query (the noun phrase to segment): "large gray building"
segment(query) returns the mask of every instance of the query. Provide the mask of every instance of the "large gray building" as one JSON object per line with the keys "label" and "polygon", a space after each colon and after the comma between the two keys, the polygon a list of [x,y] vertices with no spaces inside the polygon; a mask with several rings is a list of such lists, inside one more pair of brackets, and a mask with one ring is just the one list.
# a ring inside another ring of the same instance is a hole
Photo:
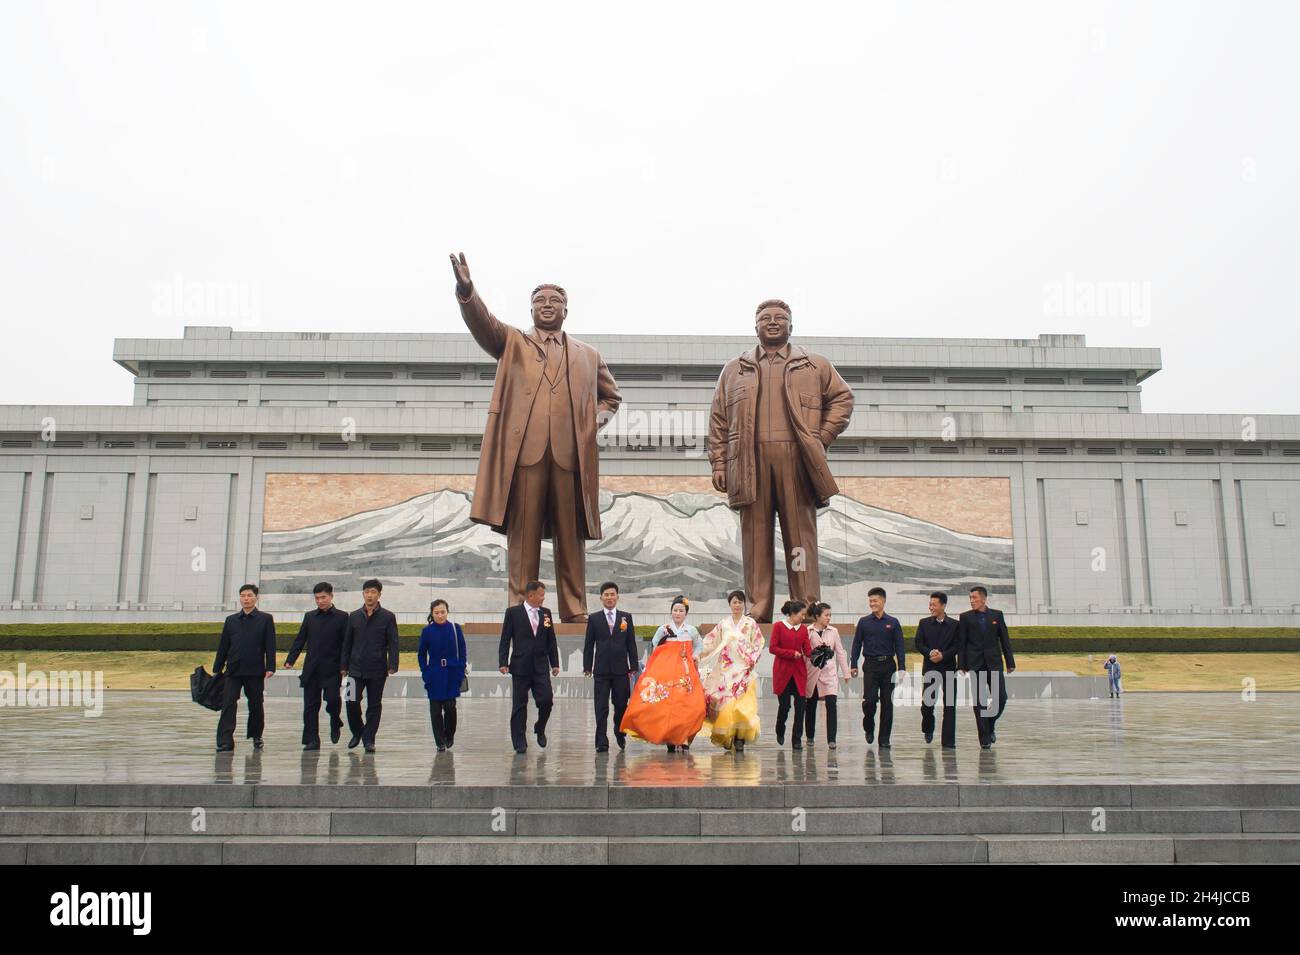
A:
{"label": "large gray building", "polygon": [[[241,582],[260,582],[268,610],[305,609],[315,580],[332,579],[347,605],[367,575],[386,580],[385,602],[407,620],[420,620],[431,596],[447,596],[459,620],[498,618],[504,594],[503,538],[466,519],[479,445],[496,367],[467,334],[247,333],[221,327],[190,327],[180,339],[117,340],[114,359],[136,377],[133,406],[0,406],[0,622],[78,620],[205,620],[233,610]],[[955,590],[960,608],[969,583],[985,582],[1015,624],[1300,626],[1300,417],[1141,413],[1141,383],[1161,368],[1158,349],[1088,347],[1080,335],[1044,335],[1035,340],[856,338],[798,339],[832,359],[855,392],[857,410],[830,456],[843,493],[819,516],[823,594],[845,617],[863,612],[866,588],[882,582],[897,614],[919,612],[935,586]],[[726,360],[753,346],[752,337],[583,336],[603,353],[624,393],[623,409],[601,438],[602,540],[589,545],[588,587],[609,576],[624,583],[625,604],[651,622],[684,590],[706,614],[722,610],[722,594],[740,581],[736,517],[712,490],[702,440],[716,376]]]}

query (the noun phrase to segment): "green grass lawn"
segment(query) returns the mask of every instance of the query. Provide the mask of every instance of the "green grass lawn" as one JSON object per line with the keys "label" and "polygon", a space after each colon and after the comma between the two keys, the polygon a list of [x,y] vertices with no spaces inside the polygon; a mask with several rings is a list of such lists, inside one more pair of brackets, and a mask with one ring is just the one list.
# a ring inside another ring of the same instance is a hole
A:
{"label": "green grass lawn", "polygon": [[[1300,652],[1273,653],[1118,653],[1122,671],[1121,683],[1125,691],[1159,690],[1164,691],[1214,691],[1237,692],[1243,688],[1243,679],[1252,678],[1258,691],[1300,691]],[[1080,675],[1107,676],[1103,666],[1106,655],[1073,653],[1016,653],[1017,671],[1067,671]]]}
{"label": "green grass lawn", "polygon": [[[1243,679],[1250,677],[1259,691],[1300,691],[1300,653],[1242,653],[1158,653],[1121,655],[1125,691],[1159,690],[1240,692]],[[190,673],[199,665],[211,668],[214,652],[210,651],[126,651],[70,652],[42,651],[0,652],[0,670],[16,672],[20,661],[29,671],[102,671],[108,689],[154,689],[187,690]],[[1091,662],[1086,654],[1055,654],[1025,653],[1017,655],[1018,671],[1066,671],[1082,675],[1105,675],[1100,654],[1094,654]],[[415,669],[414,655],[403,655],[403,669]],[[281,666],[285,654],[278,655]]]}

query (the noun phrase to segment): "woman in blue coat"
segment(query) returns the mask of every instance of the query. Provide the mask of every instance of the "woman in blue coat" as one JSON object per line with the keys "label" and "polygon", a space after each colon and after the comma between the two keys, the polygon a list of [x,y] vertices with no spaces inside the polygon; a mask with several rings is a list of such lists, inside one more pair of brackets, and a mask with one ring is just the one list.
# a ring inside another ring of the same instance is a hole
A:
{"label": "woman in blue coat", "polygon": [[457,719],[456,702],[466,670],[467,652],[464,635],[459,625],[448,621],[449,605],[444,599],[436,599],[431,604],[428,625],[422,631],[418,647],[418,661],[429,700],[432,729],[438,752],[449,750],[453,745]]}

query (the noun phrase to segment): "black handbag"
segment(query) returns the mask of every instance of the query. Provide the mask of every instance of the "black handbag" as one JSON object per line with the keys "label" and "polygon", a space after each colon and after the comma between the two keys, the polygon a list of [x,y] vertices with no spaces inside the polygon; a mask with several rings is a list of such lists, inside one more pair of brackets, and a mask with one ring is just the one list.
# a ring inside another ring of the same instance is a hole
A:
{"label": "black handbag", "polygon": [[834,649],[830,645],[822,644],[815,648],[812,652],[809,658],[813,666],[820,669],[826,665],[834,655]]}
{"label": "black handbag", "polygon": [[[459,689],[460,693],[467,693],[469,688],[467,675],[468,663],[468,647],[466,642],[466,651],[465,668],[462,673],[462,678]],[[459,624],[455,624],[456,637],[454,639],[454,650],[458,649],[459,643],[464,641],[463,633]]]}
{"label": "black handbag", "polygon": [[190,679],[192,700],[197,703],[211,710],[218,711],[222,709],[224,692],[225,674],[209,675],[203,666],[199,666],[191,675]]}

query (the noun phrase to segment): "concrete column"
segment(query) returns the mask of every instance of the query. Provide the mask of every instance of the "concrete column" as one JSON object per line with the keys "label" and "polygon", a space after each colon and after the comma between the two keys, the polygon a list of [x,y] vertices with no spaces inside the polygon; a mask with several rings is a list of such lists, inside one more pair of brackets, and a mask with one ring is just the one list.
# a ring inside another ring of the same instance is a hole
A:
{"label": "concrete column", "polygon": [[1146,530],[1141,524],[1142,511],[1139,506],[1135,464],[1130,462],[1121,464],[1122,499],[1124,522],[1126,563],[1129,599],[1135,605],[1150,604],[1151,597],[1147,590],[1144,573],[1143,542]]}
{"label": "concrete column", "polygon": [[[240,456],[238,472],[233,478],[236,482],[233,498],[233,508],[229,517],[230,533],[229,537],[231,578],[230,587],[238,587],[243,583],[253,580],[257,569],[250,564],[249,546],[251,537],[250,520],[252,508],[252,497],[251,492],[253,468],[253,459],[251,455]],[[234,600],[233,595],[222,594],[223,601]]]}
{"label": "concrete column", "polygon": [[120,600],[133,604],[140,601],[144,558],[146,547],[145,540],[150,469],[150,455],[137,455],[130,499],[126,503],[128,514],[125,526],[126,539],[124,550],[125,562]]}
{"label": "concrete column", "polygon": [[[1020,499],[1022,515],[1021,526],[1017,531],[1015,545],[1018,603],[1021,613],[1037,613],[1039,605],[1048,602],[1041,570],[1044,558],[1041,545],[1044,515],[1040,513],[1037,490],[1040,469],[1035,464],[1025,463],[1020,467]],[[1022,563],[1024,568],[1025,589],[1022,598],[1020,588]]]}
{"label": "concrete column", "polygon": [[32,469],[29,481],[25,511],[21,516],[22,545],[18,557],[18,570],[14,599],[29,603],[36,599],[35,593],[43,527],[43,518],[48,490],[49,475],[47,471],[48,457],[43,454],[35,454],[32,459]]}
{"label": "concrete column", "polygon": [[266,474],[267,470],[266,459],[250,459],[252,465],[249,475],[250,503],[247,516],[248,538],[246,550],[250,579],[260,578],[262,531],[264,521]]}
{"label": "concrete column", "polygon": [[1229,593],[1224,596],[1228,606],[1239,607],[1245,605],[1249,599],[1246,581],[1247,575],[1246,556],[1243,552],[1241,523],[1239,519],[1233,464],[1222,462],[1219,466],[1219,488],[1224,537],[1224,551],[1227,556],[1227,565]]}
{"label": "concrete column", "polygon": [[1014,572],[1017,612],[1022,614],[1035,612],[1032,602],[1033,589],[1030,558],[1027,548],[1023,544],[1027,537],[1026,485],[1025,472],[1030,465],[1019,463],[1011,467],[1009,476]]}

